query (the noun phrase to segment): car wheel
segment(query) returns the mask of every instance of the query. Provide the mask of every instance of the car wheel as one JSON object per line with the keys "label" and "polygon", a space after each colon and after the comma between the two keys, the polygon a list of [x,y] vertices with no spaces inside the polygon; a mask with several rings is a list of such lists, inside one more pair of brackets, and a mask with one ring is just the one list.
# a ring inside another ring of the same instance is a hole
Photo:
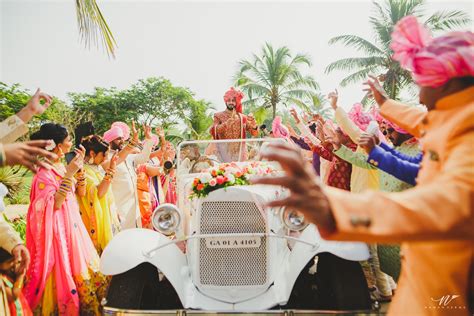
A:
{"label": "car wheel", "polygon": [[364,274],[359,262],[346,260],[329,253],[322,253],[317,255],[317,265],[314,271],[314,266],[315,260],[311,260],[301,272],[293,288],[288,304],[281,308],[289,309],[309,309],[332,310],[367,310],[371,309],[371,303],[368,288]]}
{"label": "car wheel", "polygon": [[133,309],[182,309],[182,305],[176,292],[168,280],[164,277],[160,282],[157,268],[149,263],[143,263],[134,268],[121,274],[113,276],[109,287],[105,307]]}

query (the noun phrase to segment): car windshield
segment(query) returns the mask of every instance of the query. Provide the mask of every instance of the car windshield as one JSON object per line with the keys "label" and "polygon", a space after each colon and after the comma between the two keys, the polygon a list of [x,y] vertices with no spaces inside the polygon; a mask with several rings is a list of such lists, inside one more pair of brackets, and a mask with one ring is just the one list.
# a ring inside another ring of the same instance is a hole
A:
{"label": "car windshield", "polygon": [[275,138],[268,138],[264,139],[228,140],[213,140],[187,141],[183,142],[178,146],[177,165],[178,176],[189,174],[200,173],[218,165],[222,163],[230,163],[232,162],[245,164],[246,163],[260,160],[260,151],[271,143],[282,142],[286,140]]}

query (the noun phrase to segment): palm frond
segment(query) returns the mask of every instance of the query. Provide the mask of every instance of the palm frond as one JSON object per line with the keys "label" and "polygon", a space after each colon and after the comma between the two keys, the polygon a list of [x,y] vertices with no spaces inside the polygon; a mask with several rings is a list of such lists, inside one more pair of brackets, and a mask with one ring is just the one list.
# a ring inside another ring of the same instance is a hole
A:
{"label": "palm frond", "polygon": [[91,44],[98,46],[100,41],[103,44],[109,56],[115,57],[115,51],[117,44],[115,39],[96,1],[97,0],[76,0],[76,10],[80,36],[86,47],[90,48]]}
{"label": "palm frond", "polygon": [[463,27],[473,22],[469,15],[465,12],[457,10],[453,11],[443,11],[437,12],[430,16],[425,22],[429,27],[435,31],[443,30],[443,31],[447,30],[456,29]]}
{"label": "palm frond", "polygon": [[361,82],[362,81],[368,78],[369,75],[378,73],[377,70],[378,67],[374,67],[372,68],[365,68],[351,74],[343,79],[340,84],[343,87],[347,86],[348,84]]}
{"label": "palm frond", "polygon": [[383,54],[383,51],[374,44],[363,38],[359,36],[353,35],[343,35],[334,37],[329,40],[329,44],[332,45],[337,43],[341,43],[345,46],[354,48],[359,51],[369,54],[374,54],[376,55]]}
{"label": "palm frond", "polygon": [[348,71],[352,71],[356,69],[371,67],[378,66],[382,66],[385,61],[383,57],[377,56],[372,57],[362,57],[346,58],[335,61],[328,65],[325,70],[326,74],[336,70]]}

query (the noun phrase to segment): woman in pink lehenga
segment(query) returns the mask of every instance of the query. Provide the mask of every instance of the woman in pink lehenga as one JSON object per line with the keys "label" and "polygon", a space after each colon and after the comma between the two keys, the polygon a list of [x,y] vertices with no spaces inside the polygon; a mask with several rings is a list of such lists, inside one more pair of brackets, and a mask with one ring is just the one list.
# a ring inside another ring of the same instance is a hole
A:
{"label": "woman in pink lehenga", "polygon": [[[105,294],[107,279],[98,272],[98,255],[82,222],[75,195],[75,190],[84,190],[84,176],[81,172],[84,155],[83,149],[76,151],[76,156],[66,168],[60,161],[49,162],[50,169],[41,168],[34,177],[31,188],[30,199],[31,203],[28,211],[26,244],[31,255],[32,261],[27,274],[27,284],[24,291],[26,298],[35,314],[44,315],[100,315],[100,300]],[[52,139],[55,143],[55,148],[49,148],[60,157],[64,157],[64,153],[69,151],[72,145],[71,140],[65,127],[57,124],[44,124],[39,131],[32,135],[31,139]]]}

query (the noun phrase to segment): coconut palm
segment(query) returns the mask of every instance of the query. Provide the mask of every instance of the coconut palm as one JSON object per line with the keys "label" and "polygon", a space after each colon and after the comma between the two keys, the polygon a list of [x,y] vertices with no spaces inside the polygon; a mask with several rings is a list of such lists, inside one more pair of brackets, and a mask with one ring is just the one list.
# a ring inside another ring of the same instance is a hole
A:
{"label": "coconut palm", "polygon": [[391,40],[391,34],[395,24],[405,16],[414,15],[424,21],[425,25],[433,31],[443,31],[464,26],[472,20],[467,13],[456,10],[437,12],[430,16],[425,15],[425,0],[385,0],[386,1],[372,1],[374,14],[369,18],[374,34],[374,41],[355,35],[343,35],[332,38],[328,44],[340,43],[345,46],[354,48],[364,56],[340,59],[328,65],[324,71],[328,73],[338,70],[352,72],[340,82],[341,86],[359,82],[366,79],[370,73],[380,75],[386,90],[391,98],[396,98],[402,89],[413,84],[410,73],[402,69],[396,61],[392,60],[393,51],[389,47]]}
{"label": "coconut palm", "polygon": [[96,1],[97,0],[76,0],[76,10],[80,36],[86,47],[90,47],[91,44],[98,46],[100,41],[104,46],[109,56],[115,57],[116,42],[112,33]]}
{"label": "coconut palm", "polygon": [[309,75],[301,75],[300,68],[304,66],[311,67],[311,62],[309,56],[302,54],[298,54],[293,57],[289,49],[284,46],[275,50],[269,43],[265,43],[260,56],[253,53],[253,60],[241,60],[239,63],[239,69],[234,78],[236,86],[240,87],[249,98],[242,103],[258,107],[271,108],[274,118],[279,104],[284,106],[295,105],[301,108],[308,109],[310,105],[308,101],[319,87],[315,80]]}

